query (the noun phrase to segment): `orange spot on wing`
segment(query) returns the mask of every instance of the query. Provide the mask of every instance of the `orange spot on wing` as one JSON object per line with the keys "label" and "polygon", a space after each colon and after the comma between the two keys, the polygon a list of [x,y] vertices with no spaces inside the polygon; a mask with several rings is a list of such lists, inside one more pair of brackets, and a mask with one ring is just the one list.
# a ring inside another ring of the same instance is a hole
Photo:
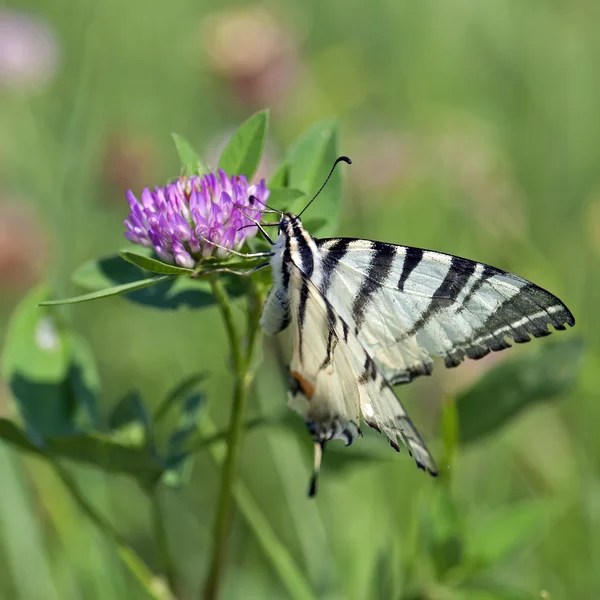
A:
{"label": "orange spot on wing", "polygon": [[297,382],[305,396],[309,400],[313,397],[314,393],[314,385],[308,381],[299,373],[295,371],[290,371],[291,377]]}

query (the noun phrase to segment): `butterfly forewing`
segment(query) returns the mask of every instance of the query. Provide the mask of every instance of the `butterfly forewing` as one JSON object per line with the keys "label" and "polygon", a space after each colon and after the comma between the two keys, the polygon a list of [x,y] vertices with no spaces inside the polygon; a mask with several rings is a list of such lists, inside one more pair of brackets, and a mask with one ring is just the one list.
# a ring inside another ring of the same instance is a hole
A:
{"label": "butterfly forewing", "polygon": [[548,324],[560,330],[575,323],[572,315],[560,300],[548,292],[522,278],[493,267],[458,257],[436,252],[366,240],[331,239],[317,241],[323,265],[322,290],[337,312],[356,325],[358,336],[393,383],[410,381],[415,375],[431,373],[430,354],[444,357],[447,366],[456,366],[466,357],[480,358],[493,350],[508,348],[507,336],[519,343],[549,334]]}

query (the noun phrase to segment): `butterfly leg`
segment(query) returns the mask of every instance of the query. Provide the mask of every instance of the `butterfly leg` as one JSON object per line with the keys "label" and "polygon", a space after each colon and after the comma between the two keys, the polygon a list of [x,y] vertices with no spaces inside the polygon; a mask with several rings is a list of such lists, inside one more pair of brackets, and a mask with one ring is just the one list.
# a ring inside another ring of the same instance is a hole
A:
{"label": "butterfly leg", "polygon": [[357,438],[362,436],[362,433],[357,425],[352,421],[342,421],[339,417],[335,417],[328,421],[317,422],[311,421],[306,422],[307,428],[312,437],[314,442],[323,442],[335,439],[340,439],[344,441],[346,446],[352,444]]}
{"label": "butterfly leg", "polygon": [[306,421],[307,427],[313,438],[314,444],[314,463],[313,472],[310,480],[308,496],[313,498],[317,492],[317,483],[320,471],[322,458],[325,448],[326,442],[336,438],[340,438],[345,441],[347,447],[358,437],[363,435],[357,425],[351,421],[344,422],[336,417],[329,422],[316,423],[312,421]]}
{"label": "butterfly leg", "polygon": [[252,223],[251,225],[245,225],[239,228],[238,231],[245,228],[249,227],[256,226],[264,238],[270,245],[274,245],[272,238],[268,234],[264,228],[268,226],[274,227],[280,225],[277,223],[266,223],[263,227],[257,220],[251,219],[247,217]]}
{"label": "butterfly leg", "polygon": [[[258,221],[254,220],[253,222],[254,224],[258,229],[264,238],[270,245],[274,245],[274,243],[272,239],[268,234],[264,228]],[[278,225],[279,224],[273,223],[272,226]]]}

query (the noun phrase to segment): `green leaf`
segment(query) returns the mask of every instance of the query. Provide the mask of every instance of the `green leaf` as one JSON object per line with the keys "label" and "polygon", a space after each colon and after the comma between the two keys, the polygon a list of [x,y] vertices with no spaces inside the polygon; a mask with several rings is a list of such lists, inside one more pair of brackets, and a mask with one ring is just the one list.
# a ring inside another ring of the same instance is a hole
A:
{"label": "green leaf", "polygon": [[117,254],[90,260],[79,267],[74,271],[71,277],[72,282],[78,286],[88,291],[98,291],[111,286],[134,282],[140,279],[140,270],[130,263],[123,261],[121,256]]}
{"label": "green leaf", "polygon": [[288,187],[289,183],[289,165],[284,161],[275,171],[272,176],[268,184],[269,189],[274,188],[284,188]]}
{"label": "green leaf", "polygon": [[525,501],[507,506],[484,518],[480,518],[478,522],[471,521],[469,527],[464,531],[467,560],[477,569],[482,569],[496,564],[521,547],[535,545],[542,534],[550,528],[559,511],[556,503],[547,499],[537,499]]}
{"label": "green leaf", "polygon": [[11,320],[3,356],[2,373],[9,385],[19,413],[25,424],[30,438],[39,444],[46,434],[68,435],[74,432],[77,397],[71,388],[71,383],[81,384],[77,389],[85,387],[81,380],[81,369],[73,365],[74,340],[70,333],[56,318],[51,310],[37,308],[36,304],[45,300],[49,294],[49,289],[41,285],[28,294],[17,307]]}
{"label": "green leaf", "polygon": [[179,156],[180,162],[186,176],[198,175],[202,175],[210,171],[186,139],[175,133],[171,133]]}
{"label": "green leaf", "polygon": [[139,407],[143,404],[143,400],[139,391],[135,390],[127,393],[113,406],[108,416],[108,425],[111,431],[115,431],[123,428],[139,420],[140,412]]}
{"label": "green leaf", "polygon": [[153,421],[156,423],[160,422],[177,403],[182,402],[187,395],[191,392],[201,383],[206,379],[207,375],[204,371],[198,373],[194,373],[183,380],[172,389],[158,407],[153,415]]}
{"label": "green leaf", "polygon": [[[308,131],[290,150],[286,161],[289,166],[289,187],[301,190],[310,198],[316,193],[324,182],[335,160],[338,156],[337,131],[337,125],[334,121],[328,120],[317,124]],[[308,211],[307,215],[314,219],[324,219],[327,223],[320,230],[310,232],[320,237],[326,237],[334,234],[338,227],[341,196],[341,169],[344,165],[340,165],[336,169],[328,183]]]}
{"label": "green leaf", "polygon": [[128,262],[148,271],[159,274],[182,275],[189,275],[195,272],[191,269],[181,267],[164,263],[158,260],[129,251],[121,251],[120,254],[122,258]]}
{"label": "green leaf", "polygon": [[460,565],[464,557],[464,548],[462,540],[458,535],[452,535],[439,541],[434,547],[429,550],[438,579],[442,579],[446,573]]}
{"label": "green leaf", "polygon": [[[99,427],[100,419],[97,404],[100,382],[93,354],[85,339],[71,331],[57,319],[52,310],[36,306],[49,296],[49,289],[41,285],[28,294],[16,309],[11,321],[3,356],[2,373],[9,385],[20,415],[27,426],[29,435],[39,444],[46,435],[70,435],[82,427]],[[79,412],[85,418],[79,425],[76,420]]]}
{"label": "green leaf", "polygon": [[445,573],[461,564],[464,554],[463,532],[464,528],[464,512],[448,487],[435,487],[435,488],[427,494],[427,501],[423,502],[419,512],[419,537],[425,552],[431,559],[439,580],[443,578]]}
{"label": "green leaf", "polygon": [[580,369],[584,346],[580,339],[575,338],[565,342],[547,342],[541,345],[536,352],[530,355],[522,354],[504,361],[488,371],[469,389],[457,397],[457,408],[461,442],[470,443],[498,429],[525,408],[539,402],[547,401],[566,393],[574,387]]}
{"label": "green leaf", "polygon": [[[144,288],[128,293],[124,297],[131,302],[164,310],[175,310],[184,306],[191,308],[202,308],[214,305],[215,301],[211,291],[210,284],[202,276],[197,278],[164,276],[162,282],[149,288]],[[122,285],[136,282],[144,275],[145,271],[134,265],[123,260],[120,255],[111,255],[96,260],[90,261],[76,270],[73,277],[73,281],[85,289],[92,291],[99,291],[108,286]],[[232,275],[223,275],[223,281],[230,296],[234,298],[246,293],[246,284],[243,277]],[[217,266],[213,264],[211,268]]]}
{"label": "green leaf", "polygon": [[189,450],[189,441],[197,429],[198,415],[205,404],[203,394],[197,393],[188,396],[184,401],[175,430],[171,434],[168,441],[167,453],[165,462],[166,470],[162,477],[162,482],[169,486],[178,487],[188,481],[193,467],[194,457]]}
{"label": "green leaf", "polygon": [[2,375],[7,381],[18,371],[24,376],[36,381],[57,383],[63,381],[68,371],[71,351],[70,341],[64,329],[50,310],[37,308],[38,304],[46,301],[50,294],[49,288],[43,285],[35,288],[25,296],[16,308],[11,318],[2,359]]}
{"label": "green leaf", "polygon": [[124,474],[145,481],[159,478],[163,469],[158,460],[145,450],[131,448],[117,443],[98,435],[82,435],[66,438],[49,438],[44,440],[43,450],[31,443],[25,434],[11,421],[0,417],[0,438],[24,452],[31,453],[44,458],[64,458],[95,467],[111,473]]}
{"label": "green leaf", "polygon": [[171,275],[153,277],[125,284],[115,286],[98,291],[69,298],[57,300],[39,302],[38,306],[52,306],[85,302],[103,298],[127,293],[139,290],[164,282],[168,281],[174,277]]}
{"label": "green leaf", "polygon": [[77,333],[71,333],[72,341],[72,365],[69,375],[69,384],[70,390],[80,408],[87,413],[87,423],[83,424],[84,429],[100,430],[101,426],[101,418],[98,403],[98,398],[101,386],[100,378],[95,359],[92,349],[87,340]]}
{"label": "green leaf", "polygon": [[197,387],[205,380],[206,374],[201,372],[190,375],[172,389],[154,413],[154,422],[157,423],[164,418],[169,411],[178,408],[178,422],[176,427],[169,437],[166,457],[164,462],[166,470],[162,478],[162,482],[169,486],[176,487],[180,486],[189,478],[193,466],[195,449],[192,438],[197,431],[197,421],[199,412],[205,404],[203,395],[197,391]]}
{"label": "green leaf", "polygon": [[112,441],[128,446],[143,447],[143,446],[155,453],[155,446],[153,432],[153,424],[142,397],[138,390],[127,393],[123,398],[120,399],[111,411],[108,418],[108,424],[111,431],[110,437]]}
{"label": "green leaf", "polygon": [[306,199],[306,194],[301,190],[291,188],[277,187],[275,188],[269,188],[270,193],[267,202],[269,206],[276,210],[280,210],[286,212],[290,212],[293,207],[297,206],[297,201],[301,198]]}
{"label": "green leaf", "polygon": [[233,135],[221,155],[218,166],[229,175],[245,175],[249,181],[253,177],[260,163],[267,135],[269,114],[266,110],[257,113],[245,121]]}

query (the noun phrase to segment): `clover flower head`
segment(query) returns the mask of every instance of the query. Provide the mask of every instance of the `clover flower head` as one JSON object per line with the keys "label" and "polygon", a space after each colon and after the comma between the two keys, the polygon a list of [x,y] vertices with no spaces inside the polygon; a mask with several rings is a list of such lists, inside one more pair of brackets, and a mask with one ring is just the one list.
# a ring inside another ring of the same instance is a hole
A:
{"label": "clover flower head", "polygon": [[239,249],[246,240],[257,234],[257,228],[252,222],[259,222],[269,194],[263,179],[256,185],[249,185],[245,176],[236,175],[228,177],[223,170],[201,176],[182,177],[163,187],[155,187],[153,191],[147,188],[143,189],[139,201],[130,190],[126,195],[130,208],[129,218],[125,220],[126,236],[131,242],[152,248],[163,261],[192,269],[201,260],[215,254],[221,258],[228,254],[228,250]]}

